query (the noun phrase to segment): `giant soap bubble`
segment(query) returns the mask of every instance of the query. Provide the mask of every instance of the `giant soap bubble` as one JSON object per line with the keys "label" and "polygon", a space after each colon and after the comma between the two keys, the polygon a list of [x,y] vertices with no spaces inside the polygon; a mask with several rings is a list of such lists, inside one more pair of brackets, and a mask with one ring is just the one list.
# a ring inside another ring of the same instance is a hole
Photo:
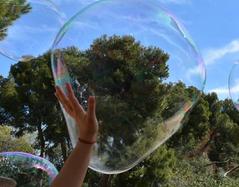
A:
{"label": "giant soap bubble", "polygon": [[237,61],[233,66],[230,73],[229,78],[229,93],[232,100],[237,110],[239,110],[239,61]]}
{"label": "giant soap bubble", "polygon": [[48,50],[49,50],[55,37],[55,36],[62,25],[63,16],[58,10],[56,5],[49,0],[5,0],[0,2],[0,54],[1,54],[15,61],[23,60],[29,59],[35,56],[42,54]]}
{"label": "giant soap bubble", "polygon": [[[118,0],[102,0],[94,3],[81,10],[64,25],[56,37],[52,50],[52,68],[56,84],[65,90],[65,83],[71,83],[80,103],[87,109],[87,99],[89,95],[95,95],[97,103],[96,113],[99,123],[99,132],[98,141],[94,148],[89,167],[96,171],[109,174],[120,173],[128,170],[141,161],[174,134],[180,127],[186,112],[190,110],[197,100],[205,82],[205,71],[202,59],[194,43],[173,15],[164,10],[156,0],[130,0],[126,1]],[[72,143],[75,147],[78,137],[78,129],[72,118],[63,110]]]}
{"label": "giant soap bubble", "polygon": [[12,179],[16,182],[18,186],[47,186],[51,183],[58,173],[58,172],[54,165],[47,160],[37,156],[28,153],[20,152],[1,152],[0,155],[0,176],[2,177],[6,177]]}

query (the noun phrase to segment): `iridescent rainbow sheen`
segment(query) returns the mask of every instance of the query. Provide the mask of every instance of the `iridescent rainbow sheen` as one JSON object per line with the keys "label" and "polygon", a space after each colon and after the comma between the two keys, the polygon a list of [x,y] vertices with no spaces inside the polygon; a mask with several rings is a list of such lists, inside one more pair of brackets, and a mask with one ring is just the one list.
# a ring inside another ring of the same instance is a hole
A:
{"label": "iridescent rainbow sheen", "polygon": [[58,173],[58,171],[52,163],[47,160],[43,158],[29,153],[19,152],[1,152],[0,155],[0,162],[1,164],[1,159],[8,159],[9,161],[14,163],[14,161],[20,162],[21,163],[27,168],[36,168],[41,170],[47,173],[49,177],[49,182],[51,183]]}
{"label": "iridescent rainbow sheen", "polygon": [[[169,55],[168,66],[168,77],[160,79],[160,77],[154,78],[166,86],[172,85],[181,82],[188,87],[192,86],[201,91],[204,89],[206,78],[206,72],[203,60],[198,49],[190,36],[174,15],[163,8],[158,0],[127,0],[127,2],[120,0],[99,0],[83,8],[70,19],[61,29],[56,36],[52,49],[51,63],[55,84],[62,88],[66,94],[65,83],[71,83],[78,99],[81,104],[87,105],[87,96],[92,94],[96,96],[97,110],[113,104],[108,99],[114,96],[105,85],[100,85],[96,80],[111,80],[107,75],[99,73],[105,69],[94,71],[93,57],[88,59],[91,66],[87,69],[87,73],[96,72],[97,75],[93,75],[81,80],[76,79],[79,73],[84,74],[83,71],[72,70],[70,64],[74,63],[74,67],[80,66],[81,58],[71,58],[75,62],[64,61],[69,58],[64,58],[64,51],[68,48],[74,47],[83,53],[87,58],[87,51],[91,49],[92,43],[98,38],[104,35],[111,37],[115,35],[121,37],[126,35],[131,36],[141,45],[146,48],[151,47],[159,48]],[[130,145],[125,146],[124,142],[127,142],[127,137],[120,137],[119,133],[115,135],[113,129],[110,134],[104,134],[105,140],[96,144],[94,148],[89,167],[96,171],[108,174],[116,174],[126,171],[130,169],[140,162],[173,135],[181,126],[185,115],[195,104],[200,96],[200,92],[196,92],[184,99],[178,96],[170,106],[164,106],[169,103],[162,104],[170,114],[168,117],[146,116],[139,114],[132,115],[130,119],[132,119],[136,116],[143,116],[137,124],[143,123],[148,125],[145,129],[139,128],[129,120],[121,116],[121,121],[118,123],[123,127],[127,128],[126,124],[134,126],[134,131],[131,135],[136,137],[134,142]],[[62,108],[66,121],[71,141],[74,147],[78,139],[78,126],[75,122]],[[115,124],[110,124],[104,125],[104,121],[112,117],[112,111],[108,111],[105,119],[100,119],[101,123],[100,128],[112,125],[112,130]],[[134,148],[145,143],[145,141],[151,141],[145,149],[139,148],[145,151],[140,153]],[[125,104],[132,104],[131,106],[127,106],[130,110],[134,102],[124,102],[124,98],[116,96],[116,100]],[[113,147],[114,137],[122,146],[117,148]],[[143,100],[154,99],[149,97],[156,97],[158,96],[144,96],[145,90],[142,90]],[[158,94],[162,101],[170,95],[170,90],[162,96]],[[145,77],[142,70],[137,76],[143,82]],[[106,50],[103,58],[114,60]],[[152,133],[156,137],[149,139],[143,132]],[[114,86],[119,90],[123,90],[117,82],[113,80]],[[154,133],[147,129],[151,124]],[[124,58],[123,54],[123,63],[128,63]],[[146,59],[145,61],[150,64],[150,60]],[[113,50],[118,51],[117,46]],[[124,128],[122,128],[122,135],[124,132]],[[110,162],[114,160],[117,164]],[[99,62],[101,64],[101,56]],[[103,52],[99,50],[100,54]],[[134,77],[133,80],[138,79]]]}

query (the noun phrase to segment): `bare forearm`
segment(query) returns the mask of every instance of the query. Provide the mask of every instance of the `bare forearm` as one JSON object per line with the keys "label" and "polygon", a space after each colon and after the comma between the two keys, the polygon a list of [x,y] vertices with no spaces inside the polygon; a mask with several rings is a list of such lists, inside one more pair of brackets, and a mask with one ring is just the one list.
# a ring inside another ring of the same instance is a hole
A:
{"label": "bare forearm", "polygon": [[73,90],[70,83],[66,84],[67,93],[66,95],[60,87],[56,86],[56,92],[55,94],[61,103],[68,114],[74,119],[76,123],[79,128],[79,141],[75,148],[65,163],[62,169],[59,174],[52,183],[51,187],[80,187],[83,183],[87,170],[89,163],[90,158],[93,145],[96,141],[97,134],[98,130],[98,122],[96,118],[95,111],[95,98],[91,96],[88,99],[88,107],[86,112],[78,101],[74,94]]}
{"label": "bare forearm", "polygon": [[67,187],[65,186],[72,187],[80,187],[83,183],[84,178],[86,174],[89,163],[91,153],[93,146],[93,145],[86,144],[79,142],[65,163],[59,174],[55,179],[52,184],[51,187]]}

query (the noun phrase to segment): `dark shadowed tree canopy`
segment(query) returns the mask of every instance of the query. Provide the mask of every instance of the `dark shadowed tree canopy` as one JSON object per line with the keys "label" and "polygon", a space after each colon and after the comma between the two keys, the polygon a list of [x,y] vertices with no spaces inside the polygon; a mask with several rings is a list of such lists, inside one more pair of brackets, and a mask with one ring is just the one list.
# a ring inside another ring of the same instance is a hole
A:
{"label": "dark shadowed tree canopy", "polygon": [[[114,148],[120,148],[131,144],[137,138],[133,126],[137,129],[146,128],[149,132],[153,132],[153,126],[147,123],[138,123],[145,120],[145,116],[156,115],[161,119],[171,116],[175,111],[178,101],[186,100],[194,95],[198,95],[200,91],[193,87],[188,87],[181,82],[174,84],[162,84],[169,75],[167,62],[170,57],[159,48],[143,46],[130,36],[121,37],[117,36],[104,36],[95,40],[88,50],[82,51],[74,47],[63,49],[64,59],[70,68],[71,72],[80,83],[88,83],[98,94],[103,96],[107,95],[110,100],[109,105],[99,105],[97,112],[99,118],[106,119],[106,127],[101,132],[99,141],[104,145],[105,137],[113,133],[117,135],[112,144]],[[131,170],[123,174],[111,176],[102,175],[90,170],[85,181],[85,186],[107,187],[130,186],[148,187],[155,186],[175,187],[184,186],[201,186],[212,187],[225,186],[234,187],[239,186],[238,173],[236,169],[229,173],[226,178],[222,175],[239,165],[239,112],[235,109],[231,100],[220,101],[215,93],[206,94],[202,93],[192,110],[186,115],[181,129],[165,144]],[[26,133],[33,133],[37,135],[34,145],[35,151],[42,156],[47,158],[60,168],[72,149],[63,116],[59,105],[54,95],[54,83],[50,67],[50,52],[26,62],[19,62],[12,66],[8,78],[0,77],[0,125],[5,126],[11,126],[13,138],[17,138]],[[20,15],[28,12],[31,8],[27,5],[16,11],[18,15],[13,15],[6,24],[0,27],[5,28],[1,34],[1,39],[5,36],[6,28],[14,22]],[[131,154],[137,154],[147,148],[150,138],[154,137],[154,133],[148,133],[146,138]],[[10,11],[5,11],[6,5],[0,4],[0,20]],[[107,111],[112,111],[112,116],[105,117]],[[122,135],[122,128],[120,119],[124,122],[124,132]],[[150,95],[152,99],[145,99],[145,95]],[[24,6],[26,1],[19,0]],[[118,164],[112,159],[111,164]],[[100,89],[107,86],[108,90]],[[119,138],[124,136],[124,142]],[[114,112],[115,111],[122,111],[122,113]],[[81,102],[85,99],[81,97]],[[121,116],[126,116],[122,120]],[[165,96],[167,92],[171,93]]]}

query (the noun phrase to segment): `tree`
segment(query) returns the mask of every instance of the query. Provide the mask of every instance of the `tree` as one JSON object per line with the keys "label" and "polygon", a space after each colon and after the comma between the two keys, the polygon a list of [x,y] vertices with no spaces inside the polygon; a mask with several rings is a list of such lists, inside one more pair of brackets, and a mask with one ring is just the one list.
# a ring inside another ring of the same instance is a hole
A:
{"label": "tree", "polygon": [[132,186],[145,187],[150,187],[154,184],[161,184],[166,182],[171,179],[171,178],[173,174],[173,169],[175,165],[176,159],[175,155],[174,150],[170,149],[165,146],[162,146],[159,148],[147,158],[142,162],[136,166],[136,167],[129,171],[115,176],[112,181],[112,186],[115,187],[125,186],[128,187]]}
{"label": "tree", "polygon": [[[146,186],[153,185],[178,186],[182,183],[189,186],[220,186],[237,184],[236,171],[227,175],[231,182],[222,179],[219,174],[237,168],[239,159],[238,142],[239,133],[238,126],[238,112],[234,107],[231,100],[220,101],[215,93],[205,94],[193,87],[188,87],[181,82],[173,83],[164,83],[169,75],[167,61],[170,57],[159,48],[151,47],[144,47],[131,36],[103,36],[94,41],[89,49],[82,51],[74,47],[59,50],[63,53],[64,61],[68,66],[72,79],[73,88],[78,93],[77,97],[83,106],[87,106],[86,100],[90,94],[95,93],[97,97],[97,117],[104,128],[100,128],[99,151],[110,157],[109,161],[104,164],[109,167],[117,168],[128,163],[130,158],[137,159],[144,153],[148,151],[154,139],[165,137],[165,129],[158,124],[168,119],[178,111],[185,113],[184,104],[194,105],[190,112],[185,115],[181,129],[165,145],[161,147],[130,171],[116,176],[101,175],[91,171],[88,174],[86,182],[88,186],[102,186],[111,184],[115,186],[127,185]],[[71,148],[70,142],[62,113],[54,94],[54,83],[50,67],[50,53],[48,53],[26,62],[19,62],[12,67],[8,78],[0,77],[0,123],[12,125],[15,136],[20,136],[27,132],[37,132],[36,150],[40,150],[41,155],[46,156],[60,169]],[[194,154],[188,159],[189,152]],[[213,166],[201,167],[205,164]]]}
{"label": "tree", "polygon": [[179,159],[177,160],[173,175],[173,177],[166,183],[162,184],[163,187],[203,187],[201,186],[208,187],[235,187],[239,185],[239,179],[233,180],[229,178],[224,178],[223,175],[218,174],[218,175],[213,172],[213,168],[212,167],[208,167],[208,163],[210,166],[210,160],[204,157],[196,158],[195,158],[191,160],[186,160],[183,158],[180,159],[180,157],[181,156],[177,156]]}
{"label": "tree", "polygon": [[14,82],[10,75],[10,77],[8,78],[2,78],[2,80],[0,82],[0,124],[9,124],[13,122],[17,124],[21,121],[22,121],[22,118],[18,118],[15,116],[21,115],[21,112],[18,107],[17,93],[14,86]]}
{"label": "tree", "polygon": [[[38,58],[28,61],[20,62],[11,67],[11,74],[14,80],[14,87],[16,91],[17,95],[18,107],[18,111],[21,111],[21,115],[16,116],[17,121],[24,119],[21,123],[12,123],[16,128],[21,127],[16,130],[16,133],[19,135],[25,131],[31,132],[32,131],[38,131],[38,141],[40,149],[41,156],[47,155],[46,147],[48,147],[48,152],[59,144],[57,143],[61,143],[62,147],[62,151],[66,152],[66,146],[67,132],[59,105],[54,95],[54,84],[50,67],[50,52]],[[66,158],[66,153],[63,153],[64,158]]]}
{"label": "tree", "polygon": [[[178,148],[182,147],[185,151],[189,152],[194,150],[193,149],[196,145],[200,144],[200,142],[210,131],[210,126],[209,119],[211,115],[208,102],[204,99],[204,95],[202,95],[198,100],[195,106],[191,109],[190,113],[186,114],[185,120],[183,122],[182,128],[169,140],[168,145],[170,145],[170,147]],[[192,92],[192,88],[187,91]]]}
{"label": "tree", "polygon": [[[90,80],[91,86],[97,85],[95,91],[104,98],[106,95],[109,100],[106,104],[99,99],[97,103],[101,106],[97,112],[100,121],[104,119],[105,128],[100,134],[100,140],[102,148],[108,142],[107,137],[114,135],[112,146],[118,149],[130,150],[130,147],[138,137],[137,133],[144,129],[146,134],[150,139],[146,137],[142,142],[136,142],[134,150],[140,152],[144,153],[154,136],[154,124],[147,119],[156,115],[160,118],[160,114],[163,110],[160,103],[165,101],[161,97],[165,95],[166,87],[162,82],[168,75],[166,62],[169,57],[158,48],[151,47],[145,48],[129,36],[120,37],[116,36],[108,37],[104,36],[95,41],[89,50],[81,52],[75,48],[71,48],[63,50],[65,61],[70,63],[69,66],[75,71],[76,77],[80,83]],[[67,138],[66,129],[56,129],[60,126],[56,123],[62,124],[62,117],[58,114],[59,106],[53,95],[54,90],[52,76],[49,68],[50,54],[48,53],[29,62],[21,62],[11,67],[11,75],[13,80],[11,83],[11,88],[16,97],[17,107],[18,112],[14,111],[16,107],[9,109],[16,120],[11,123],[16,128],[16,134],[19,135],[25,131],[37,131],[42,155],[52,150],[45,144],[57,146],[58,139],[62,139]],[[125,134],[121,133],[122,128],[121,124],[127,125]],[[117,153],[109,150],[112,158],[116,158],[120,155],[112,155]],[[6,100],[5,109],[8,105],[15,106],[9,102],[14,98],[8,101]],[[136,153],[128,150],[129,157]],[[112,159],[110,164],[113,165],[117,160]],[[111,118],[106,111],[111,111]],[[115,122],[114,128],[110,125]],[[107,51],[107,55],[104,55],[104,51]],[[102,88],[108,88],[107,92]],[[59,131],[59,137],[56,135]],[[146,97],[151,99],[145,100]],[[8,93],[8,91],[3,92]]]}
{"label": "tree", "polygon": [[[236,165],[238,165],[239,161],[238,154],[239,156],[239,148],[238,150],[239,142],[239,128],[237,124],[233,122],[227,114],[221,114],[219,117],[217,125],[217,131],[218,135],[216,137],[212,143],[211,141],[211,148],[208,154],[210,159],[213,161],[218,161],[223,163],[221,163],[216,164],[216,165],[225,169],[226,170],[228,170]],[[227,160],[229,161],[225,163],[226,159]]]}
{"label": "tree", "polygon": [[31,9],[30,5],[28,4],[26,0],[7,0],[5,1],[0,3],[0,41],[4,39],[7,35],[7,30],[9,26],[10,26],[18,19],[24,14],[28,13]]}
{"label": "tree", "polygon": [[[163,98],[166,94],[166,87],[162,81],[168,77],[168,67],[166,63],[169,56],[160,49],[153,47],[144,47],[131,36],[102,36],[94,41],[90,48],[85,51],[80,51],[74,48],[63,49],[64,60],[70,68],[70,74],[78,81],[78,85],[82,85],[86,88],[81,87],[75,88],[79,90],[87,90],[83,93],[79,92],[79,99],[84,106],[87,97],[90,93],[92,89],[97,96],[97,102],[100,107],[97,108],[97,114],[100,124],[105,126],[101,130],[99,139],[100,145],[100,151],[106,151],[112,159],[108,161],[107,165],[123,164],[131,157],[135,157],[135,152],[129,152],[124,159],[120,153],[125,152],[133,146],[141,146],[141,148],[133,148],[143,153],[148,148],[147,137],[144,140],[145,142],[134,144],[144,130],[154,128],[159,121],[156,120],[154,124],[148,120],[155,118],[156,114],[160,120],[160,114],[164,108],[159,107],[164,100]],[[153,140],[153,130],[147,130],[148,134],[145,133],[141,136],[149,136]],[[113,137],[110,147],[114,147],[114,149],[109,149],[104,146],[109,146],[109,137]],[[77,58],[69,60],[73,53]],[[112,150],[119,150],[118,153]],[[123,127],[124,133],[121,132]],[[118,158],[122,158],[120,162]]]}
{"label": "tree", "polygon": [[226,99],[223,101],[223,105],[222,112],[227,114],[233,121],[234,122],[238,124],[239,126],[239,113],[235,106],[234,105],[232,100]]}
{"label": "tree", "polygon": [[12,134],[10,134],[14,131],[9,127],[5,126],[0,126],[0,152],[13,151],[19,151],[31,153],[34,153],[34,150],[32,146],[29,142],[29,140],[28,135],[23,136],[18,138],[12,136]]}
{"label": "tree", "polygon": [[[12,157],[11,159],[0,155],[0,176],[8,177],[12,178],[16,180],[18,184],[18,186],[26,186],[30,183],[34,186],[32,181],[35,177],[36,186],[37,184],[37,180],[39,183],[39,178],[42,174],[42,179],[45,177],[46,182],[48,180],[46,174],[45,174],[37,169],[36,168],[34,169],[31,164],[32,162],[31,158],[28,158],[28,162],[24,162],[19,158],[15,157],[17,158]],[[31,139],[31,135],[27,134],[21,137],[14,137],[12,134],[13,130],[10,127],[6,126],[0,126],[0,152],[19,152],[34,153],[34,149],[32,144],[30,143]],[[27,158],[24,159],[27,160]]]}

